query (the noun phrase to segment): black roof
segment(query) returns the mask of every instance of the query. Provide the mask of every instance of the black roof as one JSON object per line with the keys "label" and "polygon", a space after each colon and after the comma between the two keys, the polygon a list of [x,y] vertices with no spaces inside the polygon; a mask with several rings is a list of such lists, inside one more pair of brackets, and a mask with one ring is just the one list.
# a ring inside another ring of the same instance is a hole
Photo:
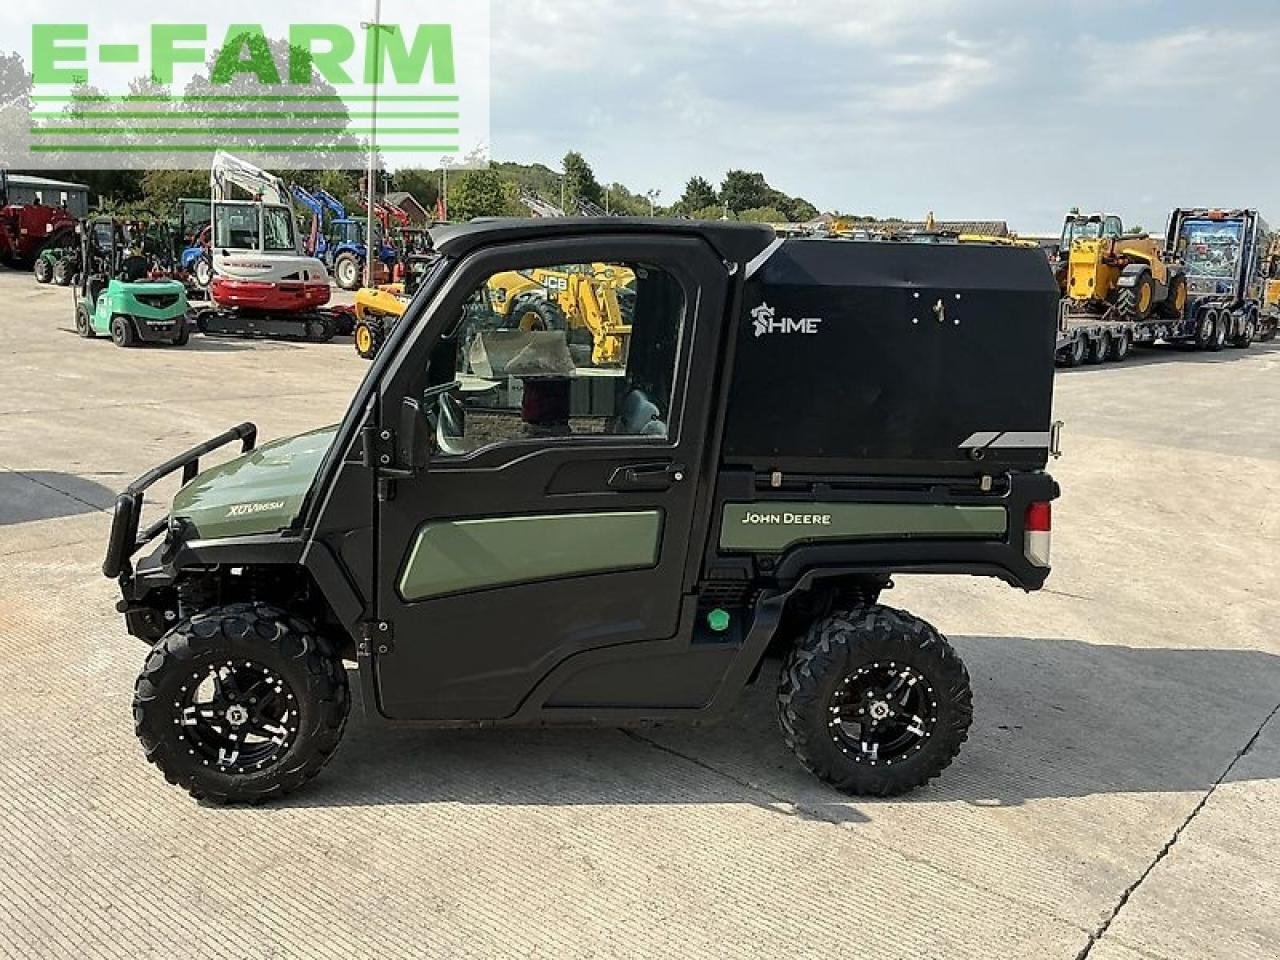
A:
{"label": "black roof", "polygon": [[436,250],[449,257],[464,256],[480,246],[553,238],[566,235],[649,234],[702,237],[727,261],[746,263],[752,260],[775,240],[775,232],[769,225],[737,222],[624,217],[479,219],[468,223],[433,228],[432,235]]}

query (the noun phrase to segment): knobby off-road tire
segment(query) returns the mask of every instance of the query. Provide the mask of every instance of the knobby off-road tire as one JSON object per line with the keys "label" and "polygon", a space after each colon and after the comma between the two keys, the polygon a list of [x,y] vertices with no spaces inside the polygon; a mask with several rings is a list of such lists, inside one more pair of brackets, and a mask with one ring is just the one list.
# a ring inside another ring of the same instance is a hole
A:
{"label": "knobby off-road tire", "polygon": [[[940,774],[958,754],[972,721],[972,697],[967,670],[946,639],[931,625],[903,611],[877,605],[833,613],[816,621],[787,657],[780,680],[777,702],[784,740],[806,769],[838,790],[852,795],[893,796],[917,788]],[[900,712],[904,703],[910,716],[882,721],[887,726],[868,728],[859,716],[887,709]]]}
{"label": "knobby off-road tire", "polygon": [[568,320],[558,305],[547,300],[534,297],[525,297],[517,300],[510,312],[508,323],[508,329],[532,332],[568,330]]}
{"label": "knobby off-road tire", "polygon": [[52,265],[47,259],[42,256],[38,255],[33,264],[33,272],[36,282],[40,284],[49,284],[52,278]]}
{"label": "knobby off-road tire", "polygon": [[[135,686],[133,710],[136,731],[149,761],[157,765],[169,782],[187,789],[193,797],[224,803],[261,803],[284,795],[312,779],[329,760],[341,739],[350,707],[348,681],[341,663],[309,623],[262,603],[240,603],[212,609],[178,625],[153,647]],[[234,759],[225,743],[227,735],[241,738]],[[200,705],[211,702],[226,705],[207,709]]]}
{"label": "knobby off-road tire", "polygon": [[52,271],[52,283],[63,287],[70,286],[73,280],[74,272],[72,265],[67,259],[60,259],[54,263]]}

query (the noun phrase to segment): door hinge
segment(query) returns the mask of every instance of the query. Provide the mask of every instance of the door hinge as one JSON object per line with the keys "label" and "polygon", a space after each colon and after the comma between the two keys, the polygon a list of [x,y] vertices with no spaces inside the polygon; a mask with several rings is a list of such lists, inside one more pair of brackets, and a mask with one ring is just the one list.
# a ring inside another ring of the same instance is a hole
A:
{"label": "door hinge", "polygon": [[360,637],[357,647],[357,655],[362,658],[391,654],[395,651],[394,632],[392,624],[387,621],[369,621],[361,624],[360,631]]}
{"label": "door hinge", "polygon": [[363,435],[364,465],[375,470],[383,471],[394,466],[395,458],[395,432],[388,428],[369,425],[364,428]]}

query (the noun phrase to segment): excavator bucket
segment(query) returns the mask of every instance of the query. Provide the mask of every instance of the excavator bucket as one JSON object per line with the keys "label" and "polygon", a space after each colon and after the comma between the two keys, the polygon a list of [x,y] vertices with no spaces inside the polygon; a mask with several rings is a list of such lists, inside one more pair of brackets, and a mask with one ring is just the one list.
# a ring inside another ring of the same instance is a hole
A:
{"label": "excavator bucket", "polygon": [[569,377],[574,375],[575,366],[569,351],[564,331],[545,331],[491,330],[480,332],[471,343],[469,353],[470,364],[473,375],[486,379],[554,377]]}

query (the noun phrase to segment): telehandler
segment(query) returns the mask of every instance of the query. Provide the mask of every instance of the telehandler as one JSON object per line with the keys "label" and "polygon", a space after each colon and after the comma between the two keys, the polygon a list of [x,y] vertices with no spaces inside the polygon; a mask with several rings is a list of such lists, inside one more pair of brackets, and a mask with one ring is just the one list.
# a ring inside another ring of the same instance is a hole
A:
{"label": "telehandler", "polygon": [[[812,774],[844,792],[888,797],[933,779],[956,757],[973,718],[967,670],[938,628],[880,601],[895,575],[978,575],[1034,592],[1050,574],[1051,505],[1059,488],[1045,470],[1058,433],[1051,421],[1057,285],[1038,250],[976,244],[917,245],[782,238],[751,224],[616,218],[476,222],[437,232],[439,258],[369,369],[340,424],[257,446],[257,428],[247,422],[145,473],[118,498],[102,572],[118,582],[126,627],[149,647],[134,693],[133,720],[147,758],[173,783],[211,801],[262,803],[303,785],[334,755],[349,715],[349,675],[369,715],[414,725],[629,724],[654,720],[710,721],[725,715],[771,654],[783,657],[776,699],[783,740]],[[631,348],[617,369],[579,369],[562,330],[483,330],[467,339],[467,316],[497,274],[601,262],[634,272]],[[170,474],[183,480],[165,516],[142,525],[143,497]],[[233,443],[240,456],[202,470],[209,455]],[[492,349],[509,352],[503,376],[490,376]]]}

